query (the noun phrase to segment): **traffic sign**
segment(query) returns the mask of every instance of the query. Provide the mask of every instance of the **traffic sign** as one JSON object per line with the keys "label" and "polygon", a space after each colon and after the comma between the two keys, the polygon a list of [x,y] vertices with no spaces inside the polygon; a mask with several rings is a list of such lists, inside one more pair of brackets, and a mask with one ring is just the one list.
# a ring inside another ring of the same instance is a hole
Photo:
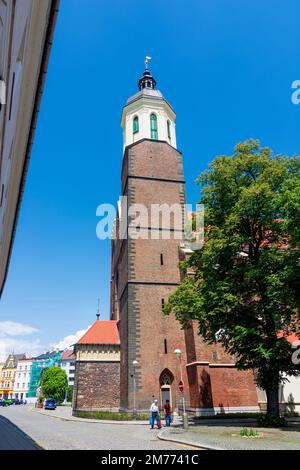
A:
{"label": "traffic sign", "polygon": [[184,389],[184,385],[182,381],[180,381],[179,384],[179,391],[182,393]]}

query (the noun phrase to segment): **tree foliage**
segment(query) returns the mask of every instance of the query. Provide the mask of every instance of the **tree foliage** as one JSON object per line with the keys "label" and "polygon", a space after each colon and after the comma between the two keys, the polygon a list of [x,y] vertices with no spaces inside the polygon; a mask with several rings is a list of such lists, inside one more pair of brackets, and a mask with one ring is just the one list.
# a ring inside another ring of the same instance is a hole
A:
{"label": "tree foliage", "polygon": [[73,387],[69,385],[67,391],[67,402],[70,402],[68,403],[72,402],[73,398]]}
{"label": "tree foliage", "polygon": [[68,381],[67,377],[66,372],[59,367],[54,367],[46,370],[43,374],[41,384],[42,394],[44,398],[55,398],[58,403],[61,403],[65,398],[66,391],[68,387]]}
{"label": "tree foliage", "polygon": [[267,392],[269,413],[278,414],[278,400],[274,403],[279,384],[285,378],[285,374],[300,375],[299,371],[291,360],[292,349],[285,337],[294,332],[300,334],[299,316],[300,264],[299,242],[300,238],[300,158],[295,156],[291,158],[273,154],[269,148],[261,147],[259,141],[251,139],[236,146],[233,155],[216,157],[207,170],[198,177],[198,184],[203,188],[200,203],[205,205],[205,243],[202,249],[192,254],[182,265],[183,270],[191,267],[195,274],[193,278],[186,277],[170,299],[165,308],[166,313],[173,311],[184,327],[188,326],[191,319],[198,321],[200,333],[209,344],[219,340],[227,352],[235,356],[237,367],[242,370],[255,369],[257,384]]}

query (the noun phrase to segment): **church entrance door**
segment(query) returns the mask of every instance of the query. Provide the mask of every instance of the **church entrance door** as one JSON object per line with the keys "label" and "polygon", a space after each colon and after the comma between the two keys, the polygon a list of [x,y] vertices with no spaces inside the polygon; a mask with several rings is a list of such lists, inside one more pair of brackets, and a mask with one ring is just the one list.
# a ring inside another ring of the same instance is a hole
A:
{"label": "church entrance door", "polygon": [[162,407],[165,404],[166,400],[169,400],[171,404],[171,391],[170,387],[161,387],[161,393],[162,403]]}
{"label": "church entrance door", "polygon": [[173,374],[168,370],[164,370],[160,377],[160,394],[161,402],[160,404],[162,409],[167,399],[169,401],[172,408],[172,398],[171,387],[173,380]]}

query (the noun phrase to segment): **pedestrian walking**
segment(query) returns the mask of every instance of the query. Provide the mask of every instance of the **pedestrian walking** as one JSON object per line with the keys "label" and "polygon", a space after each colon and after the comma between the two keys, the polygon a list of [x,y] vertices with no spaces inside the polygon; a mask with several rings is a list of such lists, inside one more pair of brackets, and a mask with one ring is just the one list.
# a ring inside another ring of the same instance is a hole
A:
{"label": "pedestrian walking", "polygon": [[164,407],[165,423],[166,427],[169,427],[171,425],[172,419],[172,412],[170,402],[171,401],[167,400],[166,401],[164,405]]}
{"label": "pedestrian walking", "polygon": [[150,410],[150,423],[151,429],[153,429],[156,421],[157,427],[159,430],[161,427],[159,414],[158,401],[156,398],[151,405]]}

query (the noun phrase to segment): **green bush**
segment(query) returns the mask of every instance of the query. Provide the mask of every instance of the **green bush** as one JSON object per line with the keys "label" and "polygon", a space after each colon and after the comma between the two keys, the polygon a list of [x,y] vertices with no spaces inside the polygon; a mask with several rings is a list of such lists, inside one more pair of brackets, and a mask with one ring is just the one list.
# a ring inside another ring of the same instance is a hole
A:
{"label": "green bush", "polygon": [[258,432],[252,429],[243,428],[240,432],[240,436],[243,437],[258,437],[260,436]]}
{"label": "green bush", "polygon": [[275,417],[271,415],[265,414],[263,414],[257,417],[257,425],[261,427],[272,427],[277,428],[282,427],[286,425],[286,422],[285,418],[281,417]]}
{"label": "green bush", "polygon": [[77,417],[104,420],[126,421],[135,420],[149,420],[149,415],[143,414],[137,414],[133,415],[132,413],[123,412],[101,411],[77,411],[75,414]]}
{"label": "green bush", "polygon": [[73,387],[69,385],[67,391],[67,401],[68,403],[72,402],[73,396]]}

